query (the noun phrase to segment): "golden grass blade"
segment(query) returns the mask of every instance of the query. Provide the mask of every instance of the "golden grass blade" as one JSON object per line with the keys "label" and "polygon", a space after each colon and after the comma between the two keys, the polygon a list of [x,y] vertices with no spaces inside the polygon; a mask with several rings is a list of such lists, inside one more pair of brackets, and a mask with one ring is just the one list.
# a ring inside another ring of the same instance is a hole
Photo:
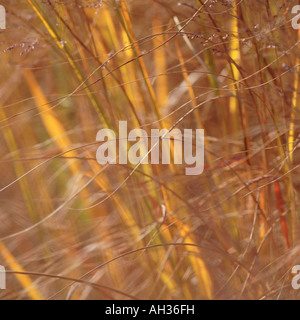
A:
{"label": "golden grass blade", "polygon": [[[232,10],[232,16],[230,30],[231,34],[230,47],[230,57],[232,60],[230,66],[233,82],[239,81],[240,77],[240,73],[238,67],[237,67],[240,63],[241,56],[240,51],[239,33],[238,22],[238,7],[236,4],[237,0],[233,3],[234,7]],[[239,99],[235,97],[230,97],[229,107],[230,113],[233,117],[235,125],[235,131],[238,127],[238,111]],[[235,84],[233,87],[233,94],[236,95],[238,94],[239,85]]]}
{"label": "golden grass blade", "polygon": [[[155,92],[152,85],[150,81],[149,75],[144,61],[143,58],[139,58],[138,61],[143,77],[145,83],[148,91],[158,120],[162,120],[162,114],[160,108],[162,106],[159,106]],[[137,41],[137,40],[134,33],[130,17],[125,0],[121,0],[121,12],[119,12],[120,19],[126,33],[131,44],[132,43]],[[140,48],[136,45],[132,50],[133,50],[136,56],[137,57],[141,55]],[[165,128],[164,122],[160,121],[159,123],[161,128]]]}
{"label": "golden grass blade", "polygon": [[[165,50],[167,49],[163,47],[158,49],[154,53],[155,72],[157,76],[156,81],[156,93],[159,106],[163,109],[168,103],[168,78],[166,74],[167,70],[167,63]],[[153,20],[153,33],[154,35],[163,33],[162,22],[158,14]],[[153,46],[156,47],[164,42],[164,36],[163,35],[153,38]]]}
{"label": "golden grass blade", "polygon": [[[49,135],[54,141],[55,144],[60,148],[61,152],[66,152],[72,148],[72,143],[66,134],[66,131],[63,125],[57,118],[54,110],[52,110],[48,100],[46,98],[41,88],[33,74],[31,70],[27,69],[23,71],[24,77],[29,87],[36,104],[38,108],[39,113],[43,123]],[[72,159],[66,160],[69,164],[70,168],[74,175],[77,175],[80,171],[78,165]],[[78,155],[76,151],[68,152],[68,157],[72,158]]]}
{"label": "golden grass blade", "polygon": [[[294,151],[295,133],[295,122],[297,114],[298,111],[299,113],[298,107],[299,77],[300,68],[299,63],[300,65],[300,59],[298,58],[297,57],[296,63],[297,67],[295,71],[294,82],[294,87],[292,103],[291,121],[289,131],[288,147],[290,159],[291,163],[293,163],[294,157],[293,155]],[[300,38],[300,31],[299,33],[299,40]]]}
{"label": "golden grass blade", "polygon": [[[203,259],[200,248],[194,247],[190,248],[191,253],[188,258],[192,266],[197,278],[199,284],[199,288],[201,292],[204,299],[209,299],[209,300],[213,298],[213,285],[210,273],[208,268],[206,264]],[[186,244],[187,243],[196,244],[191,235],[191,231],[190,227],[186,224],[182,224],[180,228],[180,232]]]}
{"label": "golden grass blade", "polygon": [[[32,300],[44,300],[43,296],[41,294],[37,288],[36,288],[31,279],[28,275],[26,275],[16,274],[15,276],[28,295]],[[0,243],[0,252],[9,268],[13,271],[21,272],[25,272],[25,271],[22,267],[16,260],[14,257],[7,248],[1,241]]]}
{"label": "golden grass blade", "polygon": [[[41,7],[37,3],[35,0],[27,0],[28,2],[37,14],[43,23],[45,27],[51,36],[54,40],[56,44],[65,54],[69,63],[81,84],[85,82],[85,78],[80,70],[76,64],[72,56],[66,46],[53,27],[47,19],[42,13]],[[90,87],[87,87],[87,91],[93,105],[95,109],[98,113],[103,123],[108,129],[113,127],[109,119],[104,111],[102,106],[100,105]]]}

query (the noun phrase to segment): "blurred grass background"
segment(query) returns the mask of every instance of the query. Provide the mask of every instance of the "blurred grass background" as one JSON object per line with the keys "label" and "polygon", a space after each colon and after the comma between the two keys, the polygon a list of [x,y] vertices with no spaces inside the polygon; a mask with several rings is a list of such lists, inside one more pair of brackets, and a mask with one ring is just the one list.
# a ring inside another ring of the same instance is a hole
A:
{"label": "blurred grass background", "polygon": [[[299,1],[259,0],[224,1],[126,0],[89,1],[79,0],[6,0],[7,30],[0,32],[1,83],[0,116],[1,135],[0,160],[1,171],[0,190],[0,264],[7,268],[7,290],[0,292],[0,299],[289,299],[297,299],[299,294],[291,288],[291,269],[299,260],[299,79],[299,34],[291,25],[291,8]],[[129,130],[141,127],[149,132],[154,128],[170,128],[182,117],[177,128],[206,129],[206,162],[204,175],[198,176],[185,176],[184,165],[141,165],[122,187],[118,188],[134,169],[131,165],[100,166],[95,159],[99,143],[95,142],[97,131],[104,128],[118,129],[118,121],[128,120]]]}

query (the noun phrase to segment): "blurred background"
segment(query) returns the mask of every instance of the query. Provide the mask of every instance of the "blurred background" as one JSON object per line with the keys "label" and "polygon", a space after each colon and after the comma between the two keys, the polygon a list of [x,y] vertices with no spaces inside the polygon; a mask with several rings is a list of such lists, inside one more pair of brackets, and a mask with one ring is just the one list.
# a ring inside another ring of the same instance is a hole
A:
{"label": "blurred background", "polygon": [[[297,299],[300,294],[291,287],[291,267],[300,263],[299,212],[299,64],[299,34],[291,26],[291,9],[299,1],[267,0],[214,1],[130,0],[87,1],[81,0],[6,0],[1,2],[7,12],[7,29],[0,31],[1,82],[0,87],[0,169],[0,264],[7,269],[7,290],[0,291],[0,299],[184,299]],[[96,160],[96,133],[103,128],[118,129],[118,122],[128,120],[128,129],[143,128],[150,134],[151,129],[170,129],[176,122],[179,129],[205,129],[205,172],[200,176],[185,176],[185,165],[140,165],[135,172],[132,165],[99,165]]]}

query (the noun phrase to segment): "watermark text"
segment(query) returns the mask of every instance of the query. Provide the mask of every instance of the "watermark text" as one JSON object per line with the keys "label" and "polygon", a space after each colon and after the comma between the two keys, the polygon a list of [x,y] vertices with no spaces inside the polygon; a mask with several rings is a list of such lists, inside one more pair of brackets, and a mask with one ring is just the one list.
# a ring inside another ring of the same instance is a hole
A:
{"label": "watermark text", "polygon": [[297,5],[292,8],[292,14],[295,15],[292,19],[292,25],[293,29],[297,30],[300,29],[300,5]]}
{"label": "watermark text", "polygon": [[6,288],[6,271],[4,267],[2,266],[0,266],[0,290],[5,290]]}
{"label": "watermark text", "polygon": [[[103,129],[98,132],[96,140],[104,143],[98,148],[96,157],[98,163],[102,165],[111,164],[128,164],[128,162],[134,165],[147,164],[157,165],[158,164],[171,164],[172,161],[175,164],[186,164],[185,175],[199,175],[203,173],[204,169],[204,130],[200,129],[193,130],[191,129],[184,129],[183,133],[180,129],[174,129],[170,132],[166,129],[152,129],[150,137],[147,133],[147,131],[140,128],[131,130],[128,134],[127,125],[127,121],[119,121],[119,131],[118,136],[112,129]],[[136,142],[129,147],[127,142]]]}
{"label": "watermark text", "polygon": [[0,29],[6,29],[6,11],[4,6],[0,5]]}
{"label": "watermark text", "polygon": [[299,290],[300,288],[300,265],[297,265],[292,268],[292,274],[296,274],[295,275],[292,280],[292,286],[294,290]]}

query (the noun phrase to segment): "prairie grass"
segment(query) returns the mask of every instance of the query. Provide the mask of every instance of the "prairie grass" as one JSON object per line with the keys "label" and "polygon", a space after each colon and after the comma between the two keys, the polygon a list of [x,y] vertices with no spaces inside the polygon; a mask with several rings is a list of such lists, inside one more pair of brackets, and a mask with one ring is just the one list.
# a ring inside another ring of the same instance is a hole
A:
{"label": "prairie grass", "polygon": [[[7,29],[0,31],[1,85],[0,114],[1,138],[0,157],[1,174],[0,191],[0,264],[7,269],[7,290],[0,292],[1,299],[268,299],[298,299],[298,293],[291,288],[291,267],[300,263],[299,210],[300,173],[299,134],[299,33],[291,27],[291,9],[298,1],[264,0],[217,1],[191,0],[180,3],[176,0],[97,0],[6,0]],[[128,129],[169,129],[177,122],[176,128],[206,129],[205,172],[199,176],[185,176],[184,165],[99,165],[96,160],[96,133],[103,128],[117,129],[120,120],[128,120]]]}

